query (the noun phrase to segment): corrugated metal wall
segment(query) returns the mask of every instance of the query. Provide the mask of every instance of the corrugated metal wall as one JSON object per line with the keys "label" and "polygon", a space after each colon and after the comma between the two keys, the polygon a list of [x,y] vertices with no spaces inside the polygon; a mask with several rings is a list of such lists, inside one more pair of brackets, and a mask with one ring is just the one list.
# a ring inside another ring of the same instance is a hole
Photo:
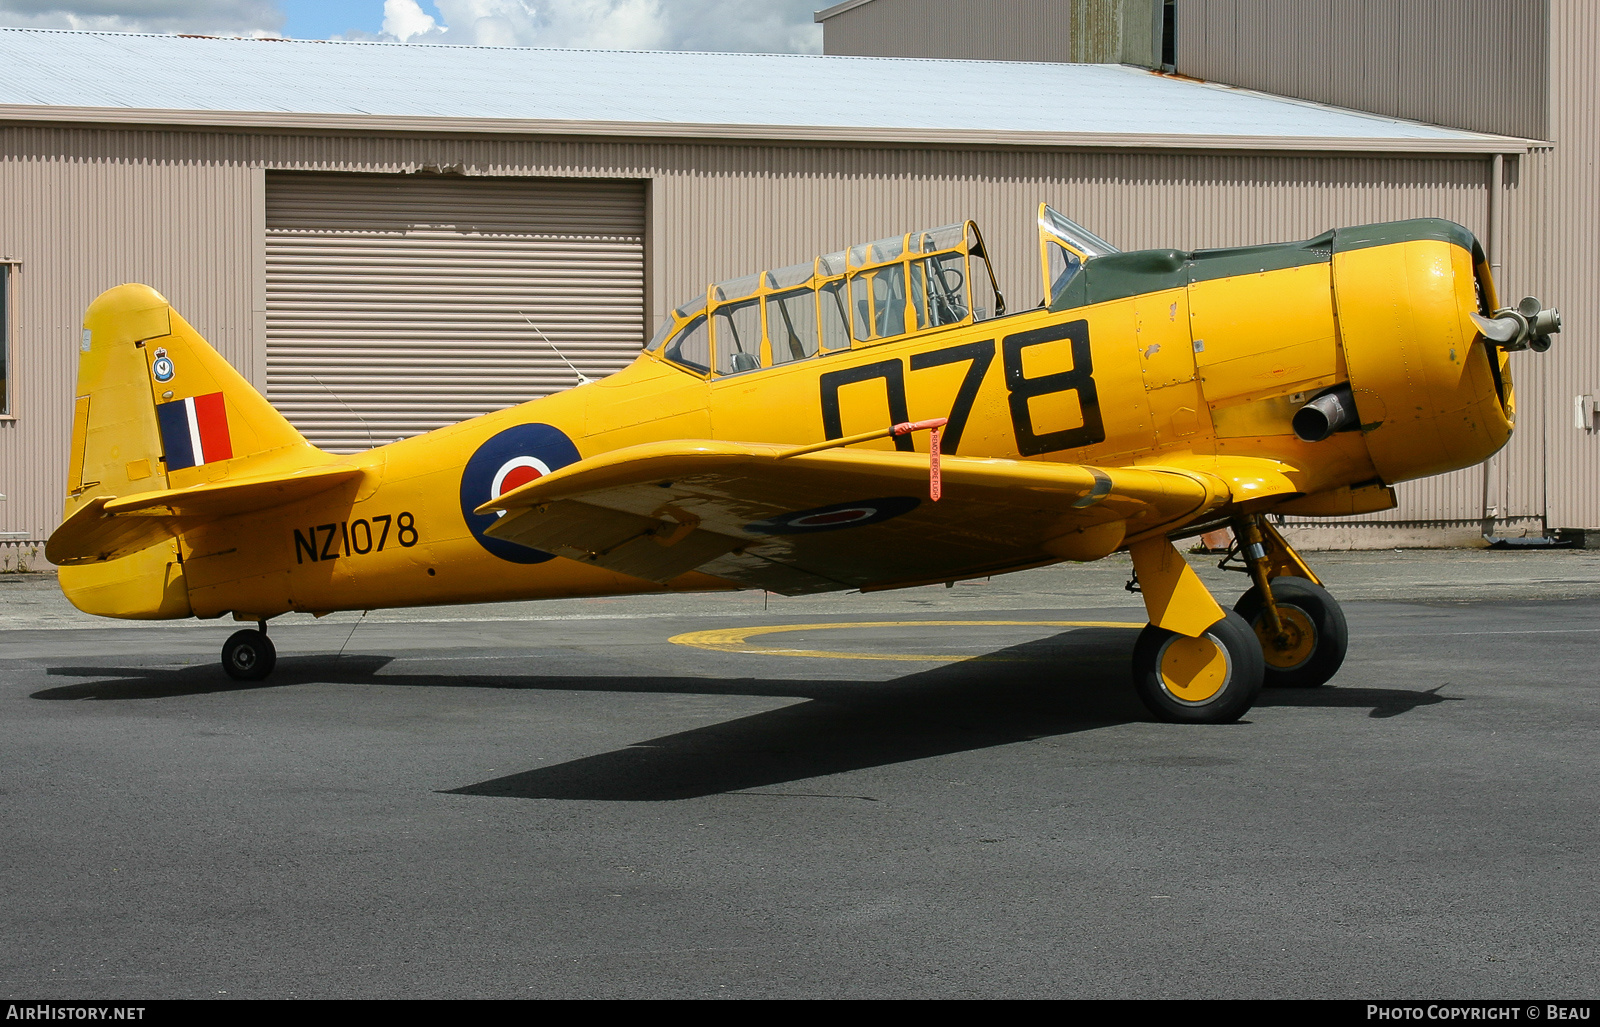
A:
{"label": "corrugated metal wall", "polygon": [[1072,0],[1070,28],[1071,46],[1071,61],[1083,63],[1119,63],[1158,69],[1162,64],[1163,0]]}
{"label": "corrugated metal wall", "polygon": [[[1600,276],[1593,270],[1600,246],[1600,77],[1593,57],[1600,48],[1600,6],[1586,0],[1454,0],[1419,4],[1398,0],[1305,0],[1292,4],[1258,0],[1185,0],[1177,5],[1178,71],[1197,77],[1463,128],[1548,139],[1553,145],[1507,161],[1496,251],[1501,294],[1509,303],[1529,293],[1562,308],[1566,326],[1548,354],[1513,357],[1521,409],[1519,432],[1506,452],[1491,460],[1482,502],[1502,517],[1537,517],[1546,527],[1600,527],[1600,434],[1574,425],[1573,398],[1600,393]],[[1446,505],[1464,510],[1472,487],[1466,475],[1457,475],[1462,494]]]}
{"label": "corrugated metal wall", "polygon": [[824,52],[831,55],[941,58],[986,60],[1136,64],[1154,68],[1160,61],[1162,0],[872,0],[824,20]]}
{"label": "corrugated metal wall", "polygon": [[[20,420],[0,430],[0,468],[26,481],[1,490],[21,500],[0,506],[5,527],[53,528],[59,509],[76,326],[84,303],[107,284],[142,277],[163,290],[226,354],[259,372],[260,348],[247,357],[245,339],[261,344],[264,178],[260,169],[394,173],[459,163],[468,174],[650,180],[650,330],[670,306],[701,291],[706,282],[795,261],[882,235],[974,217],[983,225],[1014,308],[1038,302],[1032,211],[1044,199],[1125,248],[1216,246],[1307,237],[1337,225],[1428,215],[1451,218],[1481,233],[1486,227],[1488,160],[1171,153],[1104,153],[549,141],[527,138],[424,138],[184,131],[124,131],[37,127],[7,129],[0,137],[7,220],[0,222],[0,246],[26,261],[18,282],[17,370],[26,391]],[[1483,490],[1475,477],[1467,482],[1437,481],[1404,488],[1409,518],[1476,519]]]}
{"label": "corrugated metal wall", "polygon": [[[1511,359],[1518,404],[1518,430],[1507,448],[1487,462],[1487,487],[1482,489],[1482,506],[1503,523],[1496,530],[1515,534],[1519,523],[1536,535],[1547,526],[1559,526],[1564,522],[1548,521],[1548,489],[1552,479],[1549,462],[1547,413],[1551,405],[1550,381],[1561,354],[1576,342],[1570,324],[1550,354],[1514,353]],[[1549,209],[1549,172],[1553,165],[1552,152],[1544,150],[1506,161],[1501,180],[1501,208],[1490,254],[1502,303],[1511,303],[1534,291],[1553,300],[1561,300],[1560,289],[1549,289],[1552,267],[1549,243],[1554,226]]]}
{"label": "corrugated metal wall", "polygon": [[334,452],[360,451],[569,388],[577,382],[573,368],[594,379],[615,372],[635,358],[644,329],[644,187],[640,182],[268,172],[266,195],[267,398],[314,444]]}
{"label": "corrugated metal wall", "polygon": [[1543,410],[1549,438],[1549,515],[1552,526],[1600,527],[1600,432],[1582,430],[1574,425],[1571,402],[1576,395],[1600,395],[1600,172],[1600,75],[1595,58],[1600,48],[1600,6],[1586,0],[1558,0],[1553,4],[1551,32],[1552,113],[1551,136],[1557,144],[1553,153],[1534,159],[1535,173],[1548,178],[1537,190],[1544,200],[1540,209],[1526,213],[1527,222],[1550,225],[1548,244],[1536,247],[1543,259],[1539,273],[1528,276],[1524,288],[1561,307],[1566,327],[1547,356],[1548,400]]}
{"label": "corrugated metal wall", "polygon": [[34,540],[43,538],[60,522],[73,404],[73,389],[83,309],[100,291],[131,280],[153,283],[246,375],[260,381],[259,281],[260,219],[262,174],[247,164],[156,159],[126,148],[124,133],[94,130],[71,133],[71,145],[60,149],[31,129],[6,129],[0,135],[0,253],[21,261],[12,277],[11,344],[13,418],[0,424],[0,512],[0,531],[27,532]]}
{"label": "corrugated metal wall", "polygon": [[1074,0],[873,0],[824,21],[824,53],[832,55],[927,57],[959,59],[1035,61],[1072,61],[1070,31]]}
{"label": "corrugated metal wall", "polygon": [[1179,74],[1431,123],[1528,138],[1546,138],[1549,124],[1547,81],[1551,28],[1545,0],[1294,0],[1181,0],[1176,6],[1176,67]]}

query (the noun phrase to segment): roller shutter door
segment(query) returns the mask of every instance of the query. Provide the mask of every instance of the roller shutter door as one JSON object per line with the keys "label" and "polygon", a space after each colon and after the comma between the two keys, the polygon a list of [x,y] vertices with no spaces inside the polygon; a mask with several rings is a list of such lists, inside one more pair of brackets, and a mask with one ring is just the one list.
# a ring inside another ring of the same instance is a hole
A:
{"label": "roller shutter door", "polygon": [[362,450],[571,387],[577,381],[562,356],[591,378],[611,373],[635,358],[644,336],[644,187],[638,182],[501,179],[281,172],[266,176],[266,356],[268,397],[312,443],[338,453]]}

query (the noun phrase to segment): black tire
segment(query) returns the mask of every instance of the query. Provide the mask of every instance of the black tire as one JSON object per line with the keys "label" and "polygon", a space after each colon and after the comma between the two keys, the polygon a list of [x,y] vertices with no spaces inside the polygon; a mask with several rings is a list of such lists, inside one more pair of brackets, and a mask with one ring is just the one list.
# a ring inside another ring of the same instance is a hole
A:
{"label": "black tire", "polygon": [[[1133,665],[1135,686],[1141,700],[1158,719],[1170,722],[1216,724],[1235,722],[1251,708],[1262,687],[1264,661],[1260,645],[1249,625],[1237,613],[1229,613],[1196,640],[1149,624],[1141,633],[1134,648]],[[1185,676],[1186,668],[1200,668],[1194,677]]]}
{"label": "black tire", "polygon": [[231,635],[223,647],[221,660],[224,671],[234,680],[255,681],[263,680],[270,675],[275,666],[276,658],[275,646],[263,631],[245,628]]}
{"label": "black tire", "polygon": [[[1285,653],[1266,635],[1264,598],[1259,588],[1253,587],[1235,603],[1235,611],[1248,622],[1263,646],[1266,687],[1317,687],[1330,680],[1342,666],[1348,647],[1348,626],[1341,607],[1335,598],[1319,585],[1302,578],[1282,576],[1271,581],[1274,598],[1291,637],[1292,648]],[[1311,637],[1307,646],[1305,637],[1308,631]]]}

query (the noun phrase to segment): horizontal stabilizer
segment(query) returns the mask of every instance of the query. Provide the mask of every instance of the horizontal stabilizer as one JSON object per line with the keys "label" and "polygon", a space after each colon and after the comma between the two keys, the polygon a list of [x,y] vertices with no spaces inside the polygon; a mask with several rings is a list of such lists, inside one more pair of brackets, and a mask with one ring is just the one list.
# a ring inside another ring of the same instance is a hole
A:
{"label": "horizontal stabilizer", "polygon": [[59,566],[69,566],[113,559],[135,553],[170,539],[181,531],[181,522],[173,516],[119,517],[104,512],[109,497],[93,497],[75,510],[52,534],[47,542],[45,554],[48,561]]}
{"label": "horizontal stabilizer", "polygon": [[360,476],[363,471],[348,464],[308,468],[282,474],[259,475],[178,489],[154,491],[108,501],[104,509],[110,514],[145,513],[166,507],[183,516],[216,517],[248,513],[312,496]]}
{"label": "horizontal stabilizer", "polygon": [[217,518],[249,513],[307,498],[359,477],[362,470],[344,464],[277,474],[260,475],[176,489],[150,491],[122,498],[98,496],[78,508],[51,536],[46,547],[46,559],[58,565],[74,565],[118,558],[166,540],[186,528]]}

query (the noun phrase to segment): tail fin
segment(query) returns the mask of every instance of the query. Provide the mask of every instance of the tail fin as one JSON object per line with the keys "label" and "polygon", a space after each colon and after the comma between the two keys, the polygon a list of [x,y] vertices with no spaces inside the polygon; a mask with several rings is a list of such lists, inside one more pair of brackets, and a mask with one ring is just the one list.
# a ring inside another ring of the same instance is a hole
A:
{"label": "tail fin", "polygon": [[101,294],[86,311],[80,351],[64,524],[52,537],[46,557],[64,565],[61,582],[70,599],[87,612],[140,617],[188,616],[189,608],[173,537],[182,525],[172,517],[145,517],[138,528],[128,523],[109,533],[122,541],[108,550],[105,527],[89,533],[89,522],[114,515],[103,510],[108,502],[146,493],[182,490],[225,479],[287,473],[332,462],[332,458],[314,448],[152,288],[128,283]]}
{"label": "tail fin", "polygon": [[66,514],[96,496],[124,496],[165,488],[183,488],[237,473],[241,462],[251,465],[322,462],[318,452],[155,291],[143,285],[123,285],[104,292],[86,311],[79,364]]}

